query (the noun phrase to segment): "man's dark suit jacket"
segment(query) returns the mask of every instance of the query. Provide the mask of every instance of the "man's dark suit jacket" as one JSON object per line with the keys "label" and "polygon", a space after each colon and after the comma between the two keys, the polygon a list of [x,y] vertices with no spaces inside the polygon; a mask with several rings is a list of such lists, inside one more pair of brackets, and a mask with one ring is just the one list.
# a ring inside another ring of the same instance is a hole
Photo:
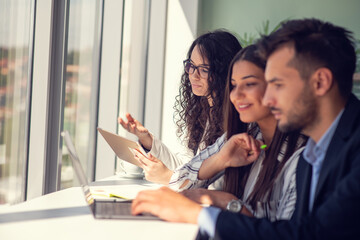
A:
{"label": "man's dark suit jacket", "polygon": [[[314,203],[312,212],[309,212],[309,197],[312,168],[301,156],[298,163],[296,177],[297,197],[296,208],[291,220],[287,221],[283,221],[271,222],[266,219],[260,219],[250,218],[243,215],[235,214],[227,211],[223,211],[219,214],[216,225],[215,234],[215,239],[237,239],[241,240],[248,239],[284,239],[288,240],[293,239],[318,239],[322,240],[335,239],[360,239],[360,102],[353,94],[349,99],[327,151],[322,167],[316,189]],[[206,236],[199,234],[197,239],[206,239]]]}

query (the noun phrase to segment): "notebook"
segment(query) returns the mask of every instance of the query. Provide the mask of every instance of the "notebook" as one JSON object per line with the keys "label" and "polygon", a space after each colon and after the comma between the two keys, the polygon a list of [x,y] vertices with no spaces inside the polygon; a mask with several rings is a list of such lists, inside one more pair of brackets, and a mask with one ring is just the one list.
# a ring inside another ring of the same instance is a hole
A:
{"label": "notebook", "polygon": [[135,216],[131,215],[131,204],[132,200],[112,199],[95,199],[91,193],[90,190],[88,181],[78,156],[69,134],[67,130],[61,133],[63,138],[71,159],[75,173],[81,185],[86,201],[90,208],[95,218],[104,219],[124,219],[137,220],[135,219],[144,220],[161,220],[158,217],[148,214],[139,215]]}

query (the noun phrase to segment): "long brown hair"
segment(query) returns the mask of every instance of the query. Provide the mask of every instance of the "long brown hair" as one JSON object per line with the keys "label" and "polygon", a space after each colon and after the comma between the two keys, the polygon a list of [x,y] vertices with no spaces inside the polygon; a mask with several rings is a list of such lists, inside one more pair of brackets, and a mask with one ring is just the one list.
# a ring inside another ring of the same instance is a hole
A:
{"label": "long brown hair", "polygon": [[[256,210],[257,202],[260,201],[266,201],[268,200],[276,178],[287,161],[296,150],[305,143],[305,137],[297,131],[287,133],[283,133],[276,128],[272,141],[266,153],[265,159],[263,160],[262,167],[256,182],[254,188],[249,197],[249,203],[254,210]],[[257,45],[251,45],[241,50],[241,51],[235,56],[230,65],[228,75],[228,79],[226,87],[225,98],[226,102],[224,107],[225,115],[225,128],[227,132],[227,139],[229,139],[232,135],[244,132],[246,132],[255,138],[260,129],[256,123],[245,123],[240,120],[238,113],[230,101],[230,93],[232,89],[231,81],[232,71],[234,64],[239,61],[249,61],[265,71],[265,61],[257,55]],[[241,198],[244,192],[244,190],[252,165],[242,167],[230,168],[225,169],[225,179],[224,190],[233,194],[239,198]],[[287,143],[283,158],[281,162],[278,161],[278,157],[285,141],[287,141]]]}
{"label": "long brown hair", "polygon": [[[184,140],[187,141],[187,145],[195,155],[203,138],[206,147],[212,144],[224,133],[223,124],[223,102],[229,64],[234,56],[242,47],[235,36],[228,32],[223,30],[217,30],[202,35],[193,42],[187,54],[187,59],[190,59],[193,49],[198,46],[202,57],[208,60],[210,67],[210,72],[208,80],[208,96],[197,96],[193,94],[191,85],[189,80],[189,76],[184,70],[181,80],[181,85],[179,89],[179,95],[176,97],[174,118],[178,127],[177,132],[178,138],[185,134]],[[213,101],[213,106],[209,107],[208,99],[210,96]]]}

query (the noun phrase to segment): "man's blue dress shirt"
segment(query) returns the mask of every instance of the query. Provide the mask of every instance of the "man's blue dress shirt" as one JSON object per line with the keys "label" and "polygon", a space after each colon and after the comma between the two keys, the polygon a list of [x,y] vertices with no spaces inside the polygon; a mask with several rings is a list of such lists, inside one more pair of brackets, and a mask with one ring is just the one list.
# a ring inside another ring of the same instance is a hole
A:
{"label": "man's blue dress shirt", "polygon": [[312,166],[312,175],[310,189],[309,206],[309,210],[311,213],[313,206],[316,188],[320,173],[321,169],[328,147],[337,127],[339,121],[341,117],[344,110],[342,110],[325,133],[317,143],[313,139],[309,138],[304,151],[303,156],[305,160]]}

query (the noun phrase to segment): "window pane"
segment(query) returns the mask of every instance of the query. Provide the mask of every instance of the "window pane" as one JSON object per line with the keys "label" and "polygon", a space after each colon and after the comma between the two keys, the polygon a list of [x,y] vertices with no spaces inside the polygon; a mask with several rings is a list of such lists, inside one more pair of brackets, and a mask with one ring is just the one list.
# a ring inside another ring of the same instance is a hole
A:
{"label": "window pane", "polygon": [[[64,123],[63,129],[69,131],[84,169],[87,173],[89,180],[93,178],[95,131],[96,133],[97,105],[99,70],[99,60],[100,46],[102,3],[100,0],[70,0],[69,9],[69,23],[67,44],[68,48],[66,60],[66,83],[65,96]],[[74,175],[71,163],[64,147],[63,148],[63,153],[61,175],[61,189],[76,185],[77,180]]]}
{"label": "window pane", "polygon": [[0,4],[0,204],[9,203],[16,203],[24,200],[25,192],[26,175],[27,147],[28,118],[29,102],[28,95],[30,83],[30,77],[32,42],[33,35],[32,31],[33,27],[33,1],[25,0],[2,0]]}
{"label": "window pane", "polygon": [[353,92],[360,100],[360,73],[356,73],[355,75],[357,78],[356,77],[353,85]]}

